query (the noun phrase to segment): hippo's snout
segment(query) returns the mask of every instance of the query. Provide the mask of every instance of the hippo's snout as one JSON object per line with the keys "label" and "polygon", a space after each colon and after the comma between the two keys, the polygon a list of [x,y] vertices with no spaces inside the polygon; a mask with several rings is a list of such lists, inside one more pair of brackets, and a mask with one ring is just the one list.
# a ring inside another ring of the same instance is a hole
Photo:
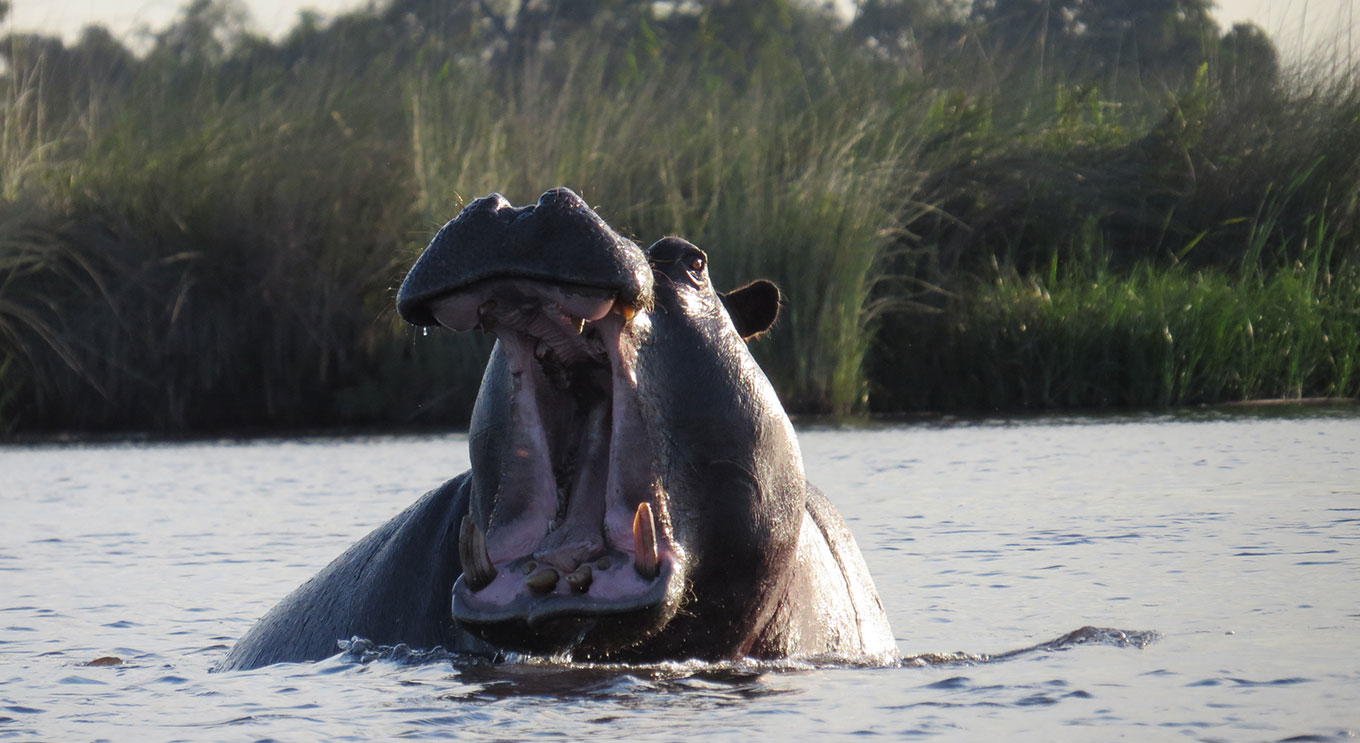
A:
{"label": "hippo's snout", "polygon": [[474,494],[469,516],[460,525],[459,563],[463,572],[452,588],[451,613],[460,626],[500,646],[551,653],[571,646],[584,653],[622,648],[660,630],[677,609],[684,584],[683,553],[676,547],[637,388],[636,360],[646,313],[653,303],[653,271],[645,251],[614,231],[571,190],[560,188],[545,192],[534,206],[515,207],[497,193],[474,201],[439,232],[411,270],[398,293],[398,309],[405,319],[417,325],[441,324],[458,332],[478,328],[497,335],[491,368],[478,399],[471,426]]}
{"label": "hippo's snout", "polygon": [[499,193],[476,199],[437,233],[405,278],[398,292],[397,309],[403,318],[414,325],[440,324],[433,306],[441,300],[488,280],[526,280],[561,287],[574,294],[606,293],[626,306],[645,306],[650,300],[653,277],[645,254],[636,244],[613,231],[577,194],[564,186],[545,192],[534,206],[514,207]]}

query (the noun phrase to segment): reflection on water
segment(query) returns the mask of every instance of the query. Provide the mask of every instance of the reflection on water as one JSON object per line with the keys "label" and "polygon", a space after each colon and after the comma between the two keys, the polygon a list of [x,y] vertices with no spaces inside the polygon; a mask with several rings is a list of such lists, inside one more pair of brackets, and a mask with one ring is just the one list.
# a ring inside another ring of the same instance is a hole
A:
{"label": "reflection on water", "polygon": [[1120,417],[896,424],[847,429],[811,428],[800,436],[809,473],[835,500],[862,544],[907,662],[895,668],[828,667],[806,662],[591,666],[524,658],[501,664],[406,648],[374,648],[359,641],[327,661],[222,674],[207,671],[264,611],[363,534],[468,464],[463,436],[9,447],[0,455],[0,739],[220,740],[475,739],[607,736],[724,739],[862,736],[1051,739],[1343,740],[1360,730],[1360,452],[1360,419],[1351,408],[1289,408]]}

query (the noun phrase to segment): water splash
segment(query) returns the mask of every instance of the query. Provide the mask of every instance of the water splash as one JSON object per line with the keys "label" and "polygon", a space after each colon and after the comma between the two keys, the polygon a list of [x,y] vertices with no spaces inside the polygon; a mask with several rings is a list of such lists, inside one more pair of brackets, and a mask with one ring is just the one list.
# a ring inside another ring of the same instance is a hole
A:
{"label": "water splash", "polygon": [[463,653],[449,652],[439,645],[429,649],[414,649],[403,643],[395,645],[378,645],[365,638],[354,636],[347,640],[338,640],[337,644],[340,651],[339,659],[346,663],[369,664],[376,662],[387,662],[396,664],[413,666],[434,663],[457,662],[478,662],[479,658]]}
{"label": "water splash", "polygon": [[1042,652],[1062,652],[1080,645],[1091,645],[1143,649],[1160,639],[1160,632],[1144,630],[1127,630],[1086,626],[1047,641],[996,654],[958,652],[946,653],[926,653],[889,660],[870,658],[849,661],[839,657],[810,657],[768,660],[748,658],[718,661],[687,660],[640,664],[597,662],[575,660],[569,651],[545,657],[508,651],[495,658],[448,651],[441,646],[428,649],[414,649],[404,644],[380,645],[358,636],[338,641],[341,662],[363,664],[382,662],[409,665],[448,662],[462,670],[495,668],[511,676],[548,673],[591,674],[609,676],[626,675],[656,681],[701,677],[720,679],[746,679],[772,673],[795,673],[834,668],[868,668],[944,666],[996,663]]}
{"label": "water splash", "polygon": [[946,653],[927,653],[903,658],[900,665],[907,667],[966,665],[1001,662],[1040,652],[1060,652],[1079,645],[1100,645],[1140,649],[1145,648],[1161,638],[1161,633],[1150,630],[1126,630],[1085,626],[1054,639],[1029,646],[997,654],[975,654],[962,652]]}

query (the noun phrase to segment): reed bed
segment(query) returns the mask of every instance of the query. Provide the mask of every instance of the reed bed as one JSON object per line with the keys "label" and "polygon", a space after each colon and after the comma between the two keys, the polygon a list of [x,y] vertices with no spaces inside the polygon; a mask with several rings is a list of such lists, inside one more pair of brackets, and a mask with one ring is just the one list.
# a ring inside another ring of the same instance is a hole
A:
{"label": "reed bed", "polygon": [[628,80],[612,80],[605,55],[574,55],[555,86],[540,64],[530,64],[503,89],[476,75],[425,81],[413,94],[418,171],[427,214],[449,216],[468,195],[500,190],[517,203],[532,201],[546,182],[569,185],[599,207],[606,219],[645,245],[666,235],[682,235],[708,251],[720,285],[728,289],[759,276],[775,279],[790,299],[774,336],[755,350],[793,409],[843,414],[862,408],[867,392],[863,366],[876,318],[873,295],[886,253],[896,244],[918,174],[909,169],[913,140],[902,121],[876,99],[872,88],[852,90],[826,68],[812,69],[786,59],[765,62],[743,79],[741,92],[710,78],[706,95],[695,95],[697,69],[661,63]]}
{"label": "reed bed", "polygon": [[[979,281],[951,300],[941,314],[892,327],[897,339],[879,360],[875,400],[889,410],[972,410],[1137,408],[1150,409],[1245,400],[1292,398],[1353,398],[1360,394],[1356,363],[1360,353],[1360,275],[1349,265],[1342,274],[1322,278],[1314,265],[1249,277],[1188,268],[1162,269],[1143,265],[1131,271],[1062,278],[1053,283],[1008,271],[991,282]],[[912,368],[911,378],[893,376],[893,369]]]}
{"label": "reed bed", "polygon": [[73,87],[35,66],[10,69],[0,113],[0,431],[204,429],[464,423],[489,343],[405,328],[390,307],[402,273],[428,239],[470,199],[497,190],[519,204],[558,184],[575,188],[614,226],[644,244],[677,233],[709,251],[719,287],[773,277],[786,294],[781,322],[754,350],[791,411],[824,414],[1050,407],[1163,406],[1269,397],[1356,396],[1360,153],[1360,83],[1345,69],[1236,88],[1208,62],[1190,84],[1114,99],[1093,85],[1017,67],[1009,81],[987,65],[970,80],[964,44],[941,52],[936,67],[870,53],[845,35],[797,21],[768,33],[662,38],[644,26],[606,37],[583,31],[502,59],[454,35],[416,37],[373,10],[214,58],[166,60],[154,53],[119,76]]}

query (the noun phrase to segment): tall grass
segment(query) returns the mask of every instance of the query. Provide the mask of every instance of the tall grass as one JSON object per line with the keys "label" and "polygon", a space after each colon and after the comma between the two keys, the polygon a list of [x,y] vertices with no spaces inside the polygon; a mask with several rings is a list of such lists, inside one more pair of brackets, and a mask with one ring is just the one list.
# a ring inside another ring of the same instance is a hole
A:
{"label": "tall grass", "polygon": [[[21,198],[5,202],[8,228],[0,245],[0,307],[4,307],[6,385],[11,391],[5,421],[45,427],[88,429],[138,427],[167,430],[246,425],[340,422],[350,416],[335,405],[334,394],[380,366],[377,353],[401,352],[392,321],[378,321],[389,308],[388,288],[400,277],[414,194],[406,171],[391,164],[409,161],[401,144],[354,130],[341,100],[305,88],[288,100],[241,99],[238,91],[195,87],[176,95],[150,90],[98,132],[72,131],[38,176],[26,176]],[[21,94],[6,112],[7,124],[25,113]],[[165,81],[142,80],[149,89]]]}
{"label": "tall grass", "polygon": [[[1329,269],[1337,244],[1320,222],[1312,245],[1301,248],[1307,259],[1283,266],[1254,260],[1234,270],[1159,266],[1146,262],[1118,272],[1098,261],[1057,266],[1046,277],[999,268],[989,280],[976,280],[952,297],[940,314],[892,324],[896,343],[882,345],[875,402],[890,410],[977,410],[1128,407],[1153,408],[1255,399],[1360,396],[1360,269],[1349,260]],[[909,379],[893,373],[903,367],[916,371]]]}
{"label": "tall grass", "polygon": [[565,52],[565,68],[554,67],[556,56],[531,59],[506,87],[497,86],[490,75],[464,74],[424,80],[412,97],[418,172],[427,213],[450,217],[461,200],[496,189],[521,202],[532,200],[548,184],[570,185],[599,207],[607,220],[646,243],[672,233],[684,236],[709,251],[719,282],[727,287],[763,275],[779,282],[789,298],[778,330],[756,350],[792,409],[844,414],[863,406],[867,390],[863,366],[876,314],[872,296],[886,252],[895,245],[917,176],[907,167],[913,147],[911,126],[876,98],[877,91],[850,73],[839,77],[832,64],[806,65],[790,59],[765,59],[741,81],[741,90],[707,70],[658,62],[638,75],[615,77],[606,54],[583,45]]}
{"label": "tall grass", "polygon": [[[1356,324],[1360,318],[1358,181],[1360,162],[1360,86],[1353,75],[1292,79],[1282,87],[1232,91],[1216,88],[1203,73],[1194,87],[1169,98],[1158,118],[1142,126],[1093,100],[1074,109],[1059,88],[1054,113],[1003,132],[972,126],[981,136],[948,139],[939,149],[951,166],[934,169],[923,190],[948,216],[917,221],[938,252],[927,272],[946,288],[929,313],[890,317],[873,347],[873,407],[883,411],[1078,407],[1157,407],[1271,397],[1356,396]],[[974,109],[955,118],[992,119]]]}
{"label": "tall grass", "polygon": [[694,27],[663,39],[649,26],[568,32],[505,55],[468,33],[425,38],[378,11],[362,11],[326,30],[306,28],[281,47],[258,42],[256,52],[185,60],[151,55],[116,82],[54,87],[41,66],[17,67],[5,79],[0,132],[0,430],[137,428],[170,431],[265,425],[463,423],[476,390],[487,341],[412,333],[391,311],[395,286],[424,243],[470,199],[497,190],[519,204],[558,184],[575,188],[614,226],[644,244],[677,233],[708,251],[719,287],[768,276],[785,290],[783,319],[753,350],[792,411],[813,413],[1067,406],[1158,406],[1258,397],[1356,394],[1360,152],[1360,83],[1351,73],[1233,86],[1209,64],[1190,85],[1114,98],[1095,85],[992,59],[970,61],[967,43],[908,66],[803,20],[759,29]]}

